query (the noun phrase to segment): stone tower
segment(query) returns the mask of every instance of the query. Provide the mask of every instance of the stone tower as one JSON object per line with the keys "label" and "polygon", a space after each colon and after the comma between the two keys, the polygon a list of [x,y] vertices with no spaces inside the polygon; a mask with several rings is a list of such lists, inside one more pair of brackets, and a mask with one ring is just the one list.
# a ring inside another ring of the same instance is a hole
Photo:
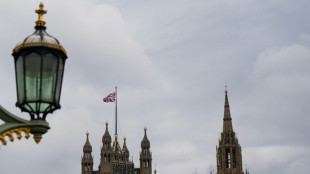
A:
{"label": "stone tower", "polygon": [[[216,149],[217,155],[217,174],[244,174],[243,170],[242,169],[242,158],[241,147],[238,142],[238,140],[233,130],[232,121],[228,99],[227,93],[228,93],[226,88],[225,91],[225,102],[224,111],[223,126],[223,130],[221,134],[221,137],[219,141],[219,145]],[[248,174],[248,171],[246,171],[246,174]]]}
{"label": "stone tower", "polygon": [[101,159],[99,167],[99,172],[101,173],[108,174],[112,174],[113,172],[113,167],[112,163],[113,153],[111,145],[112,139],[111,141],[111,136],[108,130],[108,122],[106,122],[106,129],[104,135],[103,134],[102,141],[103,145],[101,149]]}
{"label": "stone tower", "polygon": [[150,150],[150,142],[147,137],[146,130],[147,132],[147,128],[145,126],[144,131],[144,135],[143,139],[141,143],[141,149],[142,151],[140,153],[140,168],[141,174],[152,174],[152,154]]}
{"label": "stone tower", "polygon": [[89,141],[89,134],[88,132],[86,133],[87,137],[85,144],[83,148],[83,154],[81,162],[81,168],[82,174],[91,174],[93,170],[93,158],[91,154],[92,152],[92,147]]}
{"label": "stone tower", "polygon": [[124,159],[125,161],[129,161],[129,156],[130,154],[126,144],[126,137],[123,138],[124,141],[122,150],[124,155]]}
{"label": "stone tower", "polygon": [[135,168],[133,161],[134,160],[130,161],[129,156],[130,158],[130,153],[126,143],[126,137],[124,137],[124,141],[122,145],[118,140],[118,136],[115,132],[115,138],[113,141],[108,129],[108,122],[106,122],[106,129],[104,134],[102,138],[102,142],[103,144],[101,150],[100,157],[99,170],[93,170],[93,158],[91,154],[92,148],[89,142],[88,135],[89,135],[87,132],[87,139],[83,149],[83,154],[81,166],[82,170],[81,174],[152,174],[152,155],[150,149],[150,142],[147,137],[146,132],[146,127],[145,129],[144,136],[141,145],[142,150],[140,153],[140,168]]}
{"label": "stone tower", "polygon": [[[108,122],[106,122],[106,129],[104,134],[102,140],[103,145],[101,149],[101,158],[99,166],[99,170],[98,174],[134,174],[134,164],[133,162],[129,160],[129,151],[126,144],[126,138],[124,138],[123,149],[120,145],[117,138],[118,138],[117,134],[115,134],[115,138],[113,142],[110,134],[108,130]],[[92,174],[96,173],[98,171],[94,171],[94,173]]]}

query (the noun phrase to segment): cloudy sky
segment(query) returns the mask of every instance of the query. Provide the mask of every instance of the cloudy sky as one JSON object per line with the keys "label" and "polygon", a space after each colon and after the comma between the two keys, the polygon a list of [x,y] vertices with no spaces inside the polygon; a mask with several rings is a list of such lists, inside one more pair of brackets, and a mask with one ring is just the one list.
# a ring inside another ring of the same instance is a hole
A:
{"label": "cloudy sky", "polygon": [[[310,1],[305,0],[149,0],[55,0],[43,2],[48,13],[44,18],[47,23],[47,32],[58,39],[68,52],[61,101],[62,108],[46,118],[52,127],[37,146],[32,138],[16,140],[0,148],[0,172],[8,174],[26,173],[39,174],[77,174],[81,173],[81,156],[86,137],[85,133],[89,130],[93,153],[95,170],[99,164],[101,141],[105,128],[105,121],[109,121],[110,134],[114,134],[114,105],[110,103],[103,103],[102,98],[114,91],[114,86],[118,85],[119,137],[127,136],[127,144],[136,166],[139,166],[140,143],[143,137],[143,129],[146,125],[153,155],[153,169],[157,163],[157,172],[163,174],[194,174],[196,169],[198,174],[206,174],[216,169],[216,147],[221,130],[224,107],[224,89],[227,84],[234,129],[242,146],[243,168],[248,168],[251,173],[289,174],[294,173],[307,174],[310,161],[309,115],[310,91],[310,34],[309,11]],[[15,77],[12,50],[16,44],[34,31],[34,26],[37,16],[34,12],[40,1],[1,0],[0,5],[0,105],[16,115],[28,120],[29,116],[15,107],[16,97]]]}

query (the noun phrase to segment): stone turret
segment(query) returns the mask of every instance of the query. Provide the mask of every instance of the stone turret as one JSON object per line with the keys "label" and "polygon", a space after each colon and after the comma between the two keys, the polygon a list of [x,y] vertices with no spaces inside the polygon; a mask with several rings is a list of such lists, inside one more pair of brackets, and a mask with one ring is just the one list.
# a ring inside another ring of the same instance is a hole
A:
{"label": "stone turret", "polygon": [[125,161],[129,161],[129,155],[130,157],[129,151],[126,144],[126,137],[124,137],[123,149],[122,150],[124,155],[124,159]]}
{"label": "stone turret", "polygon": [[112,142],[111,136],[108,129],[108,123],[106,120],[106,129],[104,134],[102,138],[102,141],[103,145],[101,149],[101,159],[100,163],[99,168],[100,173],[112,174],[113,170],[112,165],[113,151],[111,146],[111,142]]}
{"label": "stone turret", "polygon": [[91,152],[92,154],[92,147],[89,141],[89,134],[87,131],[86,135],[87,135],[86,141],[83,147],[83,154],[81,162],[81,173],[84,174],[91,174],[93,170],[93,158]]}
{"label": "stone turret", "polygon": [[146,130],[147,132],[147,128],[145,126],[144,131],[144,135],[143,139],[141,143],[141,147],[142,151],[140,153],[140,166],[141,174],[152,174],[152,154],[150,150],[150,141],[148,140]]}

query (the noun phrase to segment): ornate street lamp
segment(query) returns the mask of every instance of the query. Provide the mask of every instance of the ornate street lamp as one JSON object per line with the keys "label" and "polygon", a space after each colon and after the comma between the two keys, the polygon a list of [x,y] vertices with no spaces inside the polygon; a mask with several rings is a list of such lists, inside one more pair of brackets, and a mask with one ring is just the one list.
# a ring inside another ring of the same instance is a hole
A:
{"label": "ornate street lamp", "polygon": [[0,106],[0,118],[6,123],[0,126],[0,140],[4,144],[6,144],[5,136],[8,136],[11,141],[14,141],[13,133],[17,133],[17,138],[21,138],[20,133],[21,131],[25,132],[26,138],[29,137],[29,133],[33,134],[34,138],[37,143],[41,140],[43,134],[50,128],[48,124],[45,120],[47,115],[60,108],[60,99],[63,76],[65,62],[67,58],[67,54],[64,48],[62,47],[57,39],[46,33],[45,21],[43,20],[43,16],[47,11],[43,9],[44,5],[41,1],[38,10],[34,11],[38,14],[38,21],[36,21],[35,32],[31,35],[27,37],[13,49],[13,55],[15,63],[16,84],[17,90],[17,101],[16,106],[20,108],[22,112],[29,112],[31,120],[30,121],[22,119],[11,114]]}

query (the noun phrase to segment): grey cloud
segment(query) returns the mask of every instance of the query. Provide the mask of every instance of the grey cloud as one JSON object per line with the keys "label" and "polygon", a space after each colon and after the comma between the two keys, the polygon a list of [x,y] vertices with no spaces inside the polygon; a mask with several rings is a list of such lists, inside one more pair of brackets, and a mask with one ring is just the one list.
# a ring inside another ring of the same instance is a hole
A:
{"label": "grey cloud", "polygon": [[[46,17],[48,33],[56,37],[67,50],[69,55],[66,67],[61,101],[62,109],[47,117],[52,128],[43,138],[42,142],[37,146],[32,140],[16,140],[0,149],[0,171],[4,171],[8,174],[19,173],[79,173],[82,147],[85,142],[85,132],[89,130],[96,168],[100,159],[101,138],[105,128],[105,120],[109,121],[110,133],[113,134],[114,122],[114,106],[102,102],[102,98],[114,90],[115,85],[119,86],[119,103],[120,137],[127,136],[127,145],[137,166],[138,164],[139,144],[143,136],[143,127],[147,126],[153,154],[153,161],[157,163],[158,173],[194,173],[196,167],[199,173],[206,173],[215,168],[215,149],[222,126],[224,98],[224,86],[228,85],[233,125],[243,149],[243,161],[250,169],[250,173],[307,173],[306,167],[309,162],[305,156],[309,156],[308,126],[309,80],[309,46],[308,39],[309,21],[301,16],[309,16],[309,1],[250,1],[240,0],[232,2],[224,1],[191,1],[187,0],[169,1],[92,1],[79,0],[75,1],[50,1],[45,4],[48,11]],[[33,27],[36,16],[33,11],[39,5],[34,2],[3,1],[0,5],[0,46],[1,63],[0,68],[0,77],[3,82],[0,87],[0,104],[19,116],[20,112],[14,105],[16,98],[13,61],[11,55],[11,49],[22,39],[33,32]],[[28,118],[27,114],[22,114],[24,118]]]}

